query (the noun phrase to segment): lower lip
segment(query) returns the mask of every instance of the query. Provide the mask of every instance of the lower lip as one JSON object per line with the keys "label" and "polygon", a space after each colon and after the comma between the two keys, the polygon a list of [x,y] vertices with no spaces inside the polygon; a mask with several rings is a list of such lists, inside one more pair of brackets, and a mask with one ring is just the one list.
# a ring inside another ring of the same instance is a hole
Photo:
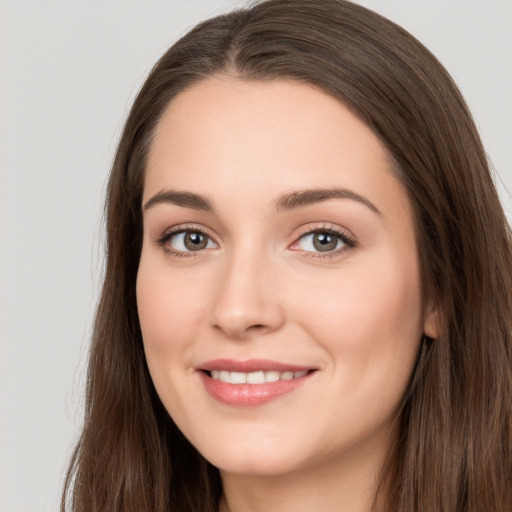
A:
{"label": "lower lip", "polygon": [[256,406],[265,404],[276,398],[289,393],[296,389],[309,379],[314,372],[310,372],[301,377],[285,381],[279,381],[260,384],[232,384],[213,379],[204,372],[200,370],[199,374],[207,391],[212,397],[225,404],[233,406]]}

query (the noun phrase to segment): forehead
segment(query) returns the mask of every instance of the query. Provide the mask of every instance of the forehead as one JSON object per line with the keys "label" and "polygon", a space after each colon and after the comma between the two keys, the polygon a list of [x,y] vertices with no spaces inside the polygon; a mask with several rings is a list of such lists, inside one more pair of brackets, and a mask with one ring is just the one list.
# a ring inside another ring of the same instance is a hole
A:
{"label": "forehead", "polygon": [[335,186],[352,189],[357,193],[373,196],[375,203],[406,201],[405,191],[391,170],[390,159],[384,146],[371,130],[363,123],[340,101],[311,85],[289,80],[251,81],[221,76],[206,79],[180,93],[168,106],[157,127],[148,160],[144,195],[145,199],[165,188],[186,189],[206,195],[216,193],[219,198],[248,197],[258,195],[261,199],[275,197],[290,189],[322,188]]}

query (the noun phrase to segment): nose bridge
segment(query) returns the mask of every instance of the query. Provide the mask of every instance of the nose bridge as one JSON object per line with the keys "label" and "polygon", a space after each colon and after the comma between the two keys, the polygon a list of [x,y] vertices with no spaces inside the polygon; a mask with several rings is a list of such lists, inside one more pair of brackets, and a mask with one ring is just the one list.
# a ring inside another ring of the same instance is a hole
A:
{"label": "nose bridge", "polygon": [[276,293],[272,259],[264,248],[250,240],[240,242],[229,249],[222,264],[222,269],[218,275],[212,308],[212,317],[211,322],[214,327],[221,330],[230,337],[243,337],[253,332],[270,332],[278,328],[283,320],[283,314]]}

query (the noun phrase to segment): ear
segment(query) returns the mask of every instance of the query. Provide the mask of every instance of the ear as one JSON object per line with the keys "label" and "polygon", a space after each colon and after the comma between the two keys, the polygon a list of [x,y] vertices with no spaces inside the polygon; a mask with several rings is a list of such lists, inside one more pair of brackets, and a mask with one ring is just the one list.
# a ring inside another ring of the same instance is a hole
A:
{"label": "ear", "polygon": [[439,337],[441,329],[440,327],[441,323],[441,320],[438,306],[434,305],[430,302],[426,310],[423,329],[423,334],[428,337],[432,339],[436,339]]}

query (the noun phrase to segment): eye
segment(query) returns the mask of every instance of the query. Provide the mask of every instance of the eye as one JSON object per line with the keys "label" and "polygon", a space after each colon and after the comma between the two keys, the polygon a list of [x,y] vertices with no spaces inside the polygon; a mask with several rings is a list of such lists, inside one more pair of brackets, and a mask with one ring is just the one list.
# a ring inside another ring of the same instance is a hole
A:
{"label": "eye", "polygon": [[303,235],[295,242],[291,248],[302,251],[314,253],[328,253],[339,252],[346,248],[354,247],[356,243],[343,233],[330,229],[312,231]]}
{"label": "eye", "polygon": [[217,244],[204,232],[196,229],[180,229],[182,230],[170,232],[166,234],[158,241],[159,245],[163,246],[172,253],[180,253],[197,252],[205,249],[216,248]]}

